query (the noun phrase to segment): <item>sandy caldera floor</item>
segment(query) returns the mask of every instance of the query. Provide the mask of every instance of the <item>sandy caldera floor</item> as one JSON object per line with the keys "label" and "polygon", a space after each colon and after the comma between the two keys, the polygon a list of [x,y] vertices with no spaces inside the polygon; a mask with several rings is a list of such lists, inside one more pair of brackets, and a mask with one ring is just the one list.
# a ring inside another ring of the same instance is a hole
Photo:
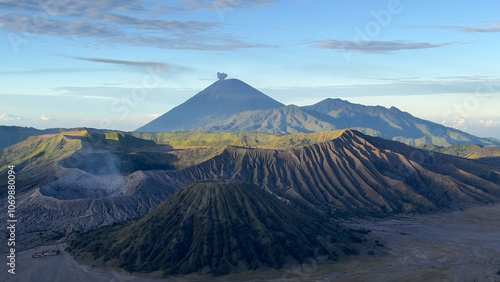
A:
{"label": "sandy caldera floor", "polygon": [[372,221],[365,220],[349,224],[348,226],[371,229],[371,240],[377,240],[386,247],[373,247],[374,256],[366,256],[354,257],[348,261],[339,263],[329,268],[332,273],[328,275],[311,275],[312,280],[321,281],[374,281],[500,281],[500,275],[495,274],[500,270],[500,205],[471,208],[467,210],[435,215],[400,217],[388,220]]}
{"label": "sandy caldera floor", "polygon": [[[208,281],[212,280],[231,281],[385,281],[500,281],[500,276],[495,273],[500,270],[500,205],[495,205],[435,215],[397,217],[383,220],[367,220],[345,223],[348,227],[372,229],[367,244],[375,255],[367,255],[365,249],[360,256],[353,256],[347,260],[330,264],[316,265],[313,260],[293,268],[286,270],[274,270],[263,272],[248,272],[219,278],[188,276],[181,278],[164,279],[168,281]],[[90,281],[94,282],[107,281],[159,281],[129,275],[120,270],[106,271],[79,264],[58,245],[37,247],[17,254],[16,276],[8,274],[4,263],[1,268],[0,281],[40,282],[79,281]],[[31,257],[34,253],[47,249],[60,249],[62,255],[37,259]],[[376,241],[385,246],[376,246]]]}

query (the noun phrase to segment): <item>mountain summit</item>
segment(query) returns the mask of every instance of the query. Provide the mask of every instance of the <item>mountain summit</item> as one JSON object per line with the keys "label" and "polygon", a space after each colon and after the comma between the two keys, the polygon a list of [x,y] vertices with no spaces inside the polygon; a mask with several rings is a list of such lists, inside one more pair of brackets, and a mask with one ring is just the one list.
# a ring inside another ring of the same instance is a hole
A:
{"label": "mountain summit", "polygon": [[158,132],[181,131],[193,131],[216,125],[218,121],[227,119],[234,115],[247,111],[267,110],[284,107],[284,104],[280,103],[242,81],[237,79],[225,79],[217,81],[182,104],[174,108],[168,112],[147,124],[136,130],[140,132]]}

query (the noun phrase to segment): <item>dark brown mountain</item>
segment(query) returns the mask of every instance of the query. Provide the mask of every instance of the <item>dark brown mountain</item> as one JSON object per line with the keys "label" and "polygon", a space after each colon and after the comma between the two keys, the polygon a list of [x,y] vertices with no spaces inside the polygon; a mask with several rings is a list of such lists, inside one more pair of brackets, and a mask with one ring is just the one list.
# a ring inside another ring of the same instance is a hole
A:
{"label": "dark brown mountain", "polygon": [[177,172],[183,178],[203,180],[212,179],[232,179],[250,182],[298,205],[307,211],[314,211],[339,216],[357,215],[362,216],[373,215],[378,216],[396,213],[422,213],[466,206],[472,204],[497,202],[500,198],[500,174],[497,169],[482,163],[438,153],[414,148],[401,143],[368,136],[355,131],[347,130],[337,138],[331,141],[293,150],[277,150],[230,147],[220,155],[199,165]]}

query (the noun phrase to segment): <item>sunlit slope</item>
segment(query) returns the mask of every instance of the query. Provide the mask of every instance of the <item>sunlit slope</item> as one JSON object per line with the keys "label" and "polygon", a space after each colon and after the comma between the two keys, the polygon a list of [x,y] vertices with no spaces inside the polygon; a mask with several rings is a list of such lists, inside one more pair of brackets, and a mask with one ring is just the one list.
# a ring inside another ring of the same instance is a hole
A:
{"label": "sunlit slope", "polygon": [[490,166],[473,161],[418,149],[396,142],[370,137],[355,131],[343,131],[339,137],[330,141],[296,149],[283,150],[257,149],[230,147],[221,154],[206,162],[179,172],[186,177],[196,179],[236,179],[250,182],[266,189],[281,197],[288,199],[308,210],[320,210],[329,214],[344,215],[378,215],[414,212],[426,212],[469,205],[476,203],[486,203],[498,201],[500,194],[500,181],[499,172]]}

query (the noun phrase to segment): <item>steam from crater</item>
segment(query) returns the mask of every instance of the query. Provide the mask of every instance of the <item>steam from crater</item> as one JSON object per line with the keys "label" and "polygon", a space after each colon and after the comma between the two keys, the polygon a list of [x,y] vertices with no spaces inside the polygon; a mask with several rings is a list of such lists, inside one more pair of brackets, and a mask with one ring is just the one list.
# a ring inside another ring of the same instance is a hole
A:
{"label": "steam from crater", "polygon": [[224,80],[228,75],[225,73],[223,73],[217,72],[217,78],[220,80]]}

